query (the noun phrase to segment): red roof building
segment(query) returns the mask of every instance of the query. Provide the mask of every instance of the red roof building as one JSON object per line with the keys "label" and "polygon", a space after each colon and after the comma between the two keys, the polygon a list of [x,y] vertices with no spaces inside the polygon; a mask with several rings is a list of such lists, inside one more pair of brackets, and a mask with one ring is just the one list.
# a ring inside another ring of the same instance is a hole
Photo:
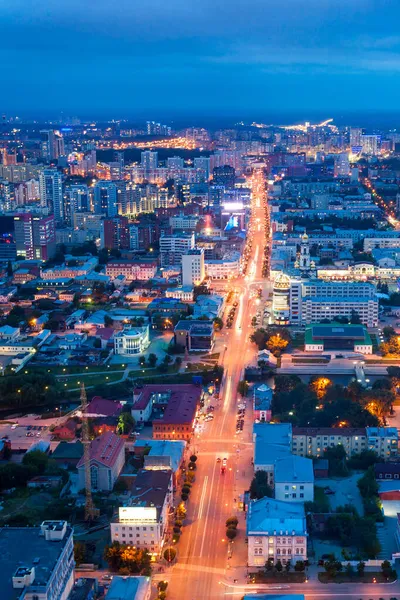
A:
{"label": "red roof building", "polygon": [[[125,453],[124,440],[112,432],[106,432],[91,442],[90,447],[90,465],[92,490],[112,491],[115,483],[125,463]],[[83,456],[77,466],[79,477],[79,484],[80,488],[85,488],[85,461]]]}
{"label": "red roof building", "polygon": [[70,441],[75,439],[76,435],[77,427],[78,427],[77,422],[72,419],[70,419],[63,424],[56,427],[52,432],[54,436],[61,440],[65,440]]}

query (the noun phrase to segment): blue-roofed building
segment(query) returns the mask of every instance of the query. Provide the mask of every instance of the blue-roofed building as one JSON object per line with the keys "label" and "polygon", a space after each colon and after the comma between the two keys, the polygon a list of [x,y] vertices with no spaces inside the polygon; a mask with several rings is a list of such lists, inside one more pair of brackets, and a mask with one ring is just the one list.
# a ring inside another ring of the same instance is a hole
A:
{"label": "blue-roofed building", "polygon": [[289,456],[278,460],[275,465],[274,480],[274,495],[277,500],[295,502],[314,501],[314,476],[313,463],[312,459],[293,455]]}
{"label": "blue-roofed building", "polygon": [[[163,470],[167,469],[172,471],[174,479],[174,484],[179,475],[179,473],[184,457],[185,450],[187,445],[185,441],[177,440],[136,440],[134,447],[134,454],[144,454],[144,464],[145,470]],[[146,450],[149,453],[145,454]]]}
{"label": "blue-roofed building", "polygon": [[106,600],[149,600],[151,595],[151,585],[150,578],[143,576],[114,576],[111,582],[110,587],[106,595]]}
{"label": "blue-roofed building", "polygon": [[279,560],[284,564],[289,561],[294,564],[298,561],[307,560],[307,530],[304,504],[284,502],[265,497],[260,500],[250,502],[248,510],[247,523],[248,551],[248,567],[263,567],[268,559],[273,559],[274,564]]}
{"label": "blue-roofed building", "polygon": [[267,423],[254,423],[253,428],[254,454],[254,471],[265,471],[267,474],[267,481],[270,486],[274,486],[274,481],[275,465],[278,460],[285,458],[291,455],[292,439],[292,426],[288,423],[271,424]]}
{"label": "blue-roofed building", "polygon": [[254,420],[262,422],[269,422],[271,418],[271,407],[273,392],[271,388],[266,384],[264,383],[260,385],[255,385],[253,389],[253,402]]}
{"label": "blue-roofed building", "polygon": [[393,457],[398,455],[398,431],[396,427],[366,427],[367,443],[368,449],[374,451],[382,458],[386,458]]}

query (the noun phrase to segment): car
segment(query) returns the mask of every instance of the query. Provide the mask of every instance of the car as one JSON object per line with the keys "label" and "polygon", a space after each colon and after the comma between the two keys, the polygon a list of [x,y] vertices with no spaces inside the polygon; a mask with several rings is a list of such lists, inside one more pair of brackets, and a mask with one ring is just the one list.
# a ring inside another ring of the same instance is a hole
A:
{"label": "car", "polygon": [[216,460],[218,464],[219,463],[221,462],[221,458],[219,457],[218,456]]}
{"label": "car", "polygon": [[14,430],[18,427],[18,423],[17,425],[16,423],[12,425],[11,428],[13,430]]}
{"label": "car", "polygon": [[222,466],[226,466],[227,464],[227,458],[223,458],[222,464],[224,465]]}

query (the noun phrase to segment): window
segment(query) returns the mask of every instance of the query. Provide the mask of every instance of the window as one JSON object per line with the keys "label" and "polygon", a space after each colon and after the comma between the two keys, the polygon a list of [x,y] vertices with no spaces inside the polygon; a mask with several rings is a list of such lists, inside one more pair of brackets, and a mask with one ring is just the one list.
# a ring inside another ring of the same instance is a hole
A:
{"label": "window", "polygon": [[304,498],[304,493],[300,493],[300,498]]}

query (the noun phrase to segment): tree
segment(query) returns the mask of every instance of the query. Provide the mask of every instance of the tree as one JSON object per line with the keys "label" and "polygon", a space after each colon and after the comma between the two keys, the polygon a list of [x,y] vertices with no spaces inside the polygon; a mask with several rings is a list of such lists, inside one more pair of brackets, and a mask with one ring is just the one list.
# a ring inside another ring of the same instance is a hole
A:
{"label": "tree", "polygon": [[157,589],[162,592],[164,592],[166,591],[168,586],[168,582],[166,581],[159,581],[157,584]]}
{"label": "tree", "polygon": [[170,563],[175,559],[176,555],[176,551],[173,547],[169,547],[164,550],[163,556],[166,561]]}
{"label": "tree", "polygon": [[119,415],[117,427],[117,432],[120,434],[127,434],[134,427],[135,423],[135,421],[130,412],[123,412]]}
{"label": "tree", "polygon": [[242,380],[240,381],[239,382],[237,388],[238,393],[243,397],[245,397],[247,394],[249,389],[249,385],[247,381],[243,380]]}
{"label": "tree", "polygon": [[328,388],[333,385],[331,380],[326,377],[320,376],[313,376],[310,380],[309,385],[311,389],[317,396],[318,400],[322,400],[326,396]]}
{"label": "tree", "polygon": [[198,455],[192,454],[190,457],[190,461],[194,463],[196,462],[198,457],[196,456]]}
{"label": "tree", "polygon": [[41,475],[45,472],[49,459],[46,453],[39,450],[35,450],[26,453],[23,458],[23,464],[36,470],[37,474]]}
{"label": "tree", "polygon": [[391,338],[384,342],[380,344],[379,348],[383,355],[385,356],[390,355],[395,357],[400,356],[400,346],[397,337],[391,337]]}
{"label": "tree", "polygon": [[232,525],[236,527],[237,527],[238,523],[238,521],[237,517],[234,516],[229,518],[226,521],[226,526],[227,528]]}
{"label": "tree", "polygon": [[296,375],[275,375],[275,393],[291,392],[296,388],[302,383],[301,379]]}
{"label": "tree", "polygon": [[352,469],[360,470],[364,470],[368,469],[372,465],[377,464],[381,460],[375,451],[371,450],[364,450],[358,454],[352,455],[348,462],[348,466]]}
{"label": "tree", "polygon": [[365,562],[361,561],[357,564],[356,568],[357,572],[360,577],[363,576],[365,569]]}
{"label": "tree", "polygon": [[147,358],[149,366],[152,368],[154,368],[156,364],[158,359],[156,354],[152,353],[150,353]]}
{"label": "tree", "polygon": [[250,339],[252,342],[258,346],[259,350],[263,350],[266,346],[266,342],[267,342],[269,336],[267,331],[263,328],[259,328],[251,334]]}
{"label": "tree", "polygon": [[351,577],[353,575],[354,571],[354,569],[352,565],[348,562],[346,565],[345,570],[346,574]]}
{"label": "tree", "polygon": [[74,543],[74,558],[77,565],[81,565],[80,564],[85,562],[86,558],[86,546],[83,542],[77,541],[75,542]]}
{"label": "tree", "polygon": [[382,574],[383,574],[386,579],[387,579],[391,576],[392,572],[392,567],[391,563],[387,560],[384,560],[381,565]]}
{"label": "tree", "polygon": [[175,363],[179,368],[182,364],[182,358],[180,356],[176,356],[175,361]]}
{"label": "tree", "polygon": [[287,347],[289,342],[281,337],[280,334],[276,334],[278,335],[274,335],[269,338],[266,344],[267,349],[268,349],[275,355],[279,354]]}
{"label": "tree", "polygon": [[285,567],[285,571],[288,573],[289,573],[291,568],[291,563],[289,559],[286,563]]}
{"label": "tree", "polygon": [[341,562],[335,559],[330,559],[324,563],[324,567],[327,573],[330,578],[335,578],[336,574],[342,570],[342,566]]}
{"label": "tree", "polygon": [[304,572],[305,568],[305,562],[303,561],[296,561],[295,565],[294,566],[294,570],[297,572]]}
{"label": "tree", "polygon": [[362,323],[361,320],[359,313],[357,313],[354,309],[351,311],[350,322],[352,324],[360,324]]}
{"label": "tree", "polygon": [[221,318],[219,317],[215,317],[213,321],[214,325],[214,329],[218,331],[222,329],[223,327],[223,322]]}
{"label": "tree", "polygon": [[250,485],[250,499],[260,499],[264,497],[273,497],[273,491],[268,482],[268,475],[266,471],[260,470],[255,473],[253,480]]}
{"label": "tree", "polygon": [[110,569],[114,571],[118,571],[122,564],[121,551],[121,546],[119,542],[114,542],[110,545],[107,545],[104,550],[104,558],[108,565]]}
{"label": "tree", "polygon": [[144,367],[146,363],[146,359],[145,356],[140,356],[138,361],[140,366]]}
{"label": "tree", "polygon": [[167,366],[173,362],[173,359],[167,354],[166,354],[163,360],[163,363]]}
{"label": "tree", "polygon": [[397,335],[395,329],[391,326],[385,326],[382,331],[383,335],[386,340],[388,340],[393,337]]}
{"label": "tree", "polygon": [[275,565],[275,568],[278,573],[282,572],[283,568],[282,562],[278,559]]}
{"label": "tree", "polygon": [[226,532],[226,537],[230,540],[234,540],[237,535],[237,531],[236,529],[228,528]]}
{"label": "tree", "polygon": [[130,574],[138,574],[150,568],[151,557],[147,550],[139,549],[132,546],[127,546],[123,545],[120,549],[121,555],[122,567],[128,569]]}
{"label": "tree", "polygon": [[345,449],[342,445],[335,446],[326,448],[324,454],[324,458],[329,459],[329,476],[344,476],[348,473],[348,469],[346,465],[346,461],[347,457]]}
{"label": "tree", "polygon": [[108,328],[113,326],[113,320],[110,316],[106,314],[104,317],[104,326]]}
{"label": "tree", "polygon": [[358,480],[357,485],[359,489],[360,493],[363,498],[367,498],[373,496],[378,496],[379,488],[375,478],[373,467],[369,467],[365,474]]}

